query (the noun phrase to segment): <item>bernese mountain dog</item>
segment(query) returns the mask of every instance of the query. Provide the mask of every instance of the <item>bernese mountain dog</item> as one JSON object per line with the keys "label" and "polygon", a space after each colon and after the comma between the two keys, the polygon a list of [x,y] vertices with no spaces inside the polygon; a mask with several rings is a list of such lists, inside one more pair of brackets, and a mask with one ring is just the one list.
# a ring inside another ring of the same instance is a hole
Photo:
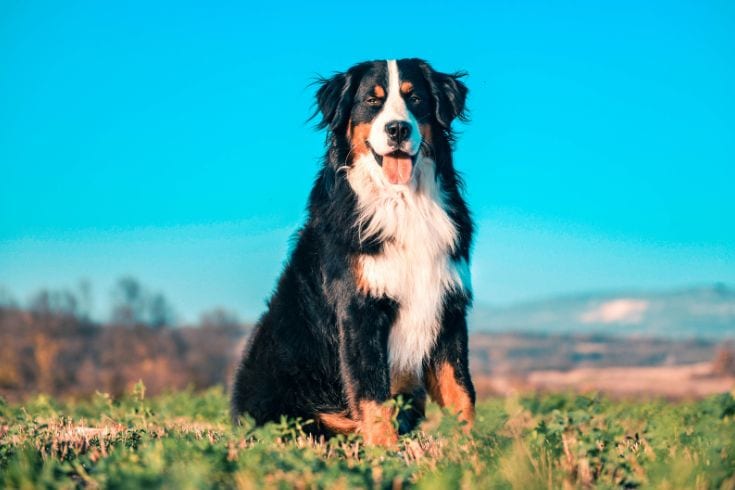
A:
{"label": "bernese mountain dog", "polygon": [[[327,130],[327,151],[308,199],[308,216],[266,309],[252,333],[234,379],[231,408],[234,421],[247,412],[259,425],[285,416],[313,421],[305,428],[316,436],[358,432],[367,444],[394,445],[401,434],[412,430],[424,415],[426,396],[456,414],[469,430],[474,418],[475,394],[468,366],[468,338],[466,314],[472,298],[469,265],[473,226],[452,159],[453,119],[466,120],[465,102],[468,90],[460,80],[464,73],[441,74],[420,58],[363,62],[318,83],[317,104],[318,127]],[[390,402],[400,396],[405,404]]]}

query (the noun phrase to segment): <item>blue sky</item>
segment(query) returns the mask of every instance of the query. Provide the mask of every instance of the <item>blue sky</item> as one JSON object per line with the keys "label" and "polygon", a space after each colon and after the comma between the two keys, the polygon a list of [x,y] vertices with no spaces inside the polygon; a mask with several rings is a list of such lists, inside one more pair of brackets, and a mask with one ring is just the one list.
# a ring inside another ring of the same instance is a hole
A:
{"label": "blue sky", "polygon": [[249,319],[258,315],[287,254],[288,239],[303,219],[304,204],[322,152],[323,137],[306,120],[313,104],[313,76],[344,69],[361,60],[416,56],[430,60],[439,71],[468,70],[472,122],[462,126],[455,162],[466,178],[468,199],[480,229],[474,248],[473,278],[478,302],[500,304],[584,290],[668,288],[715,282],[735,283],[735,4],[729,1],[609,2],[347,3],[322,4],[177,2],[42,2],[7,0],[0,4],[0,283],[23,303],[40,287],[74,287],[82,277],[93,283],[97,316],[104,317],[114,279],[131,273],[152,289],[165,291],[183,320],[194,320],[201,311],[221,304]]}

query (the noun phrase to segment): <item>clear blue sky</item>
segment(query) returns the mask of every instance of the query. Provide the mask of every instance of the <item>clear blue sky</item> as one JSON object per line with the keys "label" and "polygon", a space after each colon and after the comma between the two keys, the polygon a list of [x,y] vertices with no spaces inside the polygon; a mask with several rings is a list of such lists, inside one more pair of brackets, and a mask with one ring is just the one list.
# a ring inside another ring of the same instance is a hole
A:
{"label": "clear blue sky", "polygon": [[462,127],[455,162],[466,177],[469,201],[479,226],[473,270],[477,301],[499,304],[588,289],[663,288],[735,280],[735,5],[732,1],[602,2],[353,3],[222,2],[45,2],[6,0],[0,3],[0,283],[23,303],[40,287],[72,287],[84,277],[93,283],[98,316],[104,316],[114,280],[132,273],[152,289],[166,292],[183,320],[195,320],[201,310],[222,304],[249,319],[258,315],[286,256],[289,237],[303,219],[304,204],[322,152],[323,136],[305,122],[312,105],[314,75],[341,70],[360,60],[418,56],[430,60],[438,70],[467,69],[472,122]]}

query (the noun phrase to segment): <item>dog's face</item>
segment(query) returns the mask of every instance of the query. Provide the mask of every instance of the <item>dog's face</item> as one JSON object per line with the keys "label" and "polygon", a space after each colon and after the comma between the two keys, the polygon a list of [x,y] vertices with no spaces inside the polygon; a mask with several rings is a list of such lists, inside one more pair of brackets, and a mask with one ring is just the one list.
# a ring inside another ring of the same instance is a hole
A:
{"label": "dog's face", "polygon": [[410,180],[417,160],[431,145],[435,137],[449,137],[451,121],[455,118],[464,116],[464,103],[468,89],[457,79],[462,75],[456,74],[450,75],[436,72],[424,61],[417,59],[394,60],[365,62],[354,66],[345,72],[323,81],[317,95],[318,106],[323,116],[320,126],[329,128],[337,138],[346,138],[350,151],[348,164],[366,156],[382,169],[383,176],[391,185],[406,185]]}

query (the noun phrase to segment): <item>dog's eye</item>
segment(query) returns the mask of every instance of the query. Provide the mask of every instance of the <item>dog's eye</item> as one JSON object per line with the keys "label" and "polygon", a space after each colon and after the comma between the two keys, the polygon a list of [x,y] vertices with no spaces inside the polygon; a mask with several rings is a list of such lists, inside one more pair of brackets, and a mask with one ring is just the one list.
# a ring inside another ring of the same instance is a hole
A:
{"label": "dog's eye", "polygon": [[381,104],[381,100],[375,97],[370,97],[366,99],[366,103],[369,105],[373,106],[377,106]]}
{"label": "dog's eye", "polygon": [[417,104],[421,102],[422,100],[420,97],[414,94],[412,94],[409,98],[410,102]]}

